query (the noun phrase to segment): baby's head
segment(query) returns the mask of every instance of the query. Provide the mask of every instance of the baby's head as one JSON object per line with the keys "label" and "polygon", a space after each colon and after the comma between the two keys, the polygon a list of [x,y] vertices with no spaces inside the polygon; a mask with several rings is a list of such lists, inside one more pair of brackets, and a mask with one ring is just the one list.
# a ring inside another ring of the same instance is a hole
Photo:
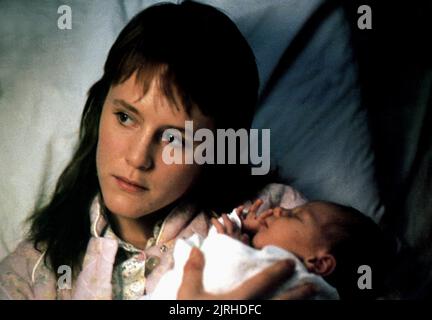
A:
{"label": "baby's head", "polygon": [[[379,227],[370,219],[355,209],[333,203],[321,201],[314,201],[292,209],[285,209],[277,208],[273,210],[273,214],[265,219],[263,224],[253,238],[252,243],[255,248],[261,248],[267,245],[276,245],[291,252],[300,258],[310,272],[323,276],[331,284],[337,288],[342,298],[369,297],[379,293],[381,285],[384,258],[388,252],[387,248],[388,244]],[[370,290],[359,290],[357,283],[362,274],[357,272],[360,265],[366,265],[371,268],[374,282],[372,286],[374,293]]]}

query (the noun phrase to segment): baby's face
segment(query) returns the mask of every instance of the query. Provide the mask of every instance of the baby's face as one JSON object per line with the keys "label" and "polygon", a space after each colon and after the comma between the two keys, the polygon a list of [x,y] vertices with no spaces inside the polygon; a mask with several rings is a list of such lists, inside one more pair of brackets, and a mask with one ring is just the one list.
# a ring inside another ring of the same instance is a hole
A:
{"label": "baby's face", "polygon": [[331,209],[325,203],[317,202],[311,202],[304,205],[291,209],[284,209],[278,208],[274,210],[272,215],[267,218],[253,238],[252,241],[254,247],[260,249],[267,245],[274,245],[290,251],[301,258],[305,258],[314,254],[318,249],[323,249],[324,243],[322,235],[322,226],[328,222],[332,218]]}

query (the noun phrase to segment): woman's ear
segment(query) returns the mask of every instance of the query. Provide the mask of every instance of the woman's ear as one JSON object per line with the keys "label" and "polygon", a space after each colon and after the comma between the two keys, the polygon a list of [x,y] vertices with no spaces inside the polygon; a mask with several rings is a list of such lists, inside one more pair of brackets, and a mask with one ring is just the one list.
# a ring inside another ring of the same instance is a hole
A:
{"label": "woman's ear", "polygon": [[336,266],[336,261],[333,255],[332,255],[328,253],[324,253],[322,254],[321,254],[316,257],[311,257],[304,260],[307,269],[311,272],[317,274],[321,276],[326,276],[332,273],[334,270]]}

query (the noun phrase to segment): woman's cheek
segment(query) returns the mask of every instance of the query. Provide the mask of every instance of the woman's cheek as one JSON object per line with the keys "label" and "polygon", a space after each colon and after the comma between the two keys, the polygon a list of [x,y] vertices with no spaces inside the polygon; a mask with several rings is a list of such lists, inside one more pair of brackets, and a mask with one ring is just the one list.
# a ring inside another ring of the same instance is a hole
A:
{"label": "woman's cheek", "polygon": [[109,167],[110,159],[113,155],[115,152],[115,146],[107,135],[103,134],[102,134],[99,139],[97,147],[96,156],[97,172],[98,170],[99,174],[103,174],[108,168],[106,167]]}
{"label": "woman's cheek", "polygon": [[184,164],[182,165],[177,165],[168,165],[169,169],[166,171],[169,172],[167,178],[167,182],[184,191],[186,191],[194,182],[197,178],[200,171],[197,164],[189,165]]}

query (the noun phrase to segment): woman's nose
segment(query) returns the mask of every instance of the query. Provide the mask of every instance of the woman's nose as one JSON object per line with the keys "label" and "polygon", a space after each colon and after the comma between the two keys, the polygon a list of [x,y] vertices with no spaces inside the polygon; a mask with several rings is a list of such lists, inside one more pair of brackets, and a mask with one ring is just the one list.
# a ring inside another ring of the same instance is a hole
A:
{"label": "woman's nose", "polygon": [[148,170],[154,167],[154,148],[151,135],[143,135],[131,142],[128,148],[128,153],[126,158],[126,162],[131,166],[137,169],[142,170]]}

